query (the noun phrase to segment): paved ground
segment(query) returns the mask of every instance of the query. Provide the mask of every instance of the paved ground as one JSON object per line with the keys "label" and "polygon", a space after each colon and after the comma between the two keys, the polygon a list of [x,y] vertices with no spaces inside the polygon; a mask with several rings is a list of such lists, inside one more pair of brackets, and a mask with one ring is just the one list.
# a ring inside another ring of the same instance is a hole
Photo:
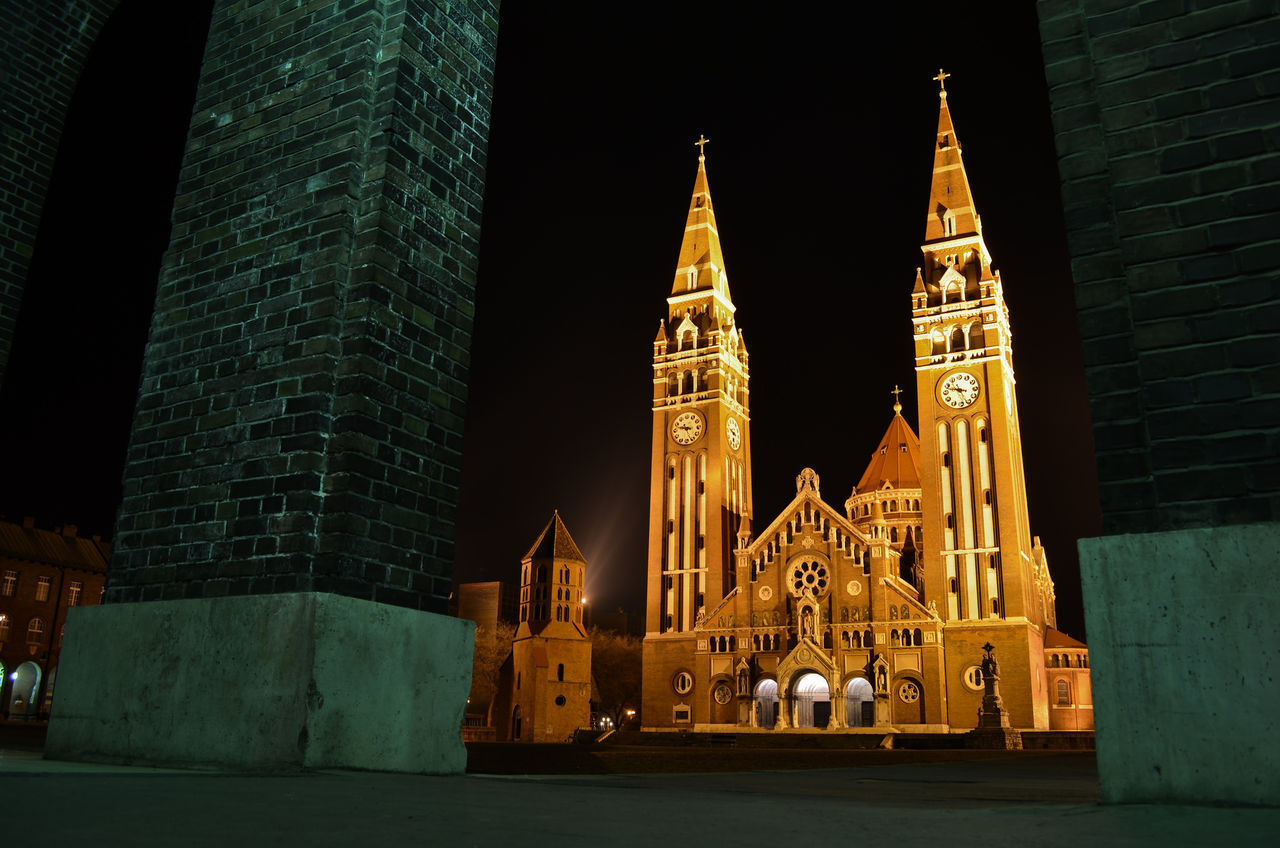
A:
{"label": "paved ground", "polygon": [[[195,772],[45,762],[38,750],[0,750],[0,794],[10,818],[20,813],[41,845],[145,846],[440,845],[503,845],[519,839],[532,846],[770,845],[992,846],[1017,843],[1039,846],[1215,845],[1274,845],[1280,832],[1280,809],[1140,806],[1098,806],[1093,755],[1088,752],[955,755],[936,762],[899,762],[892,753],[875,763],[804,771],[741,771],[722,773],[415,776],[354,772],[266,775]],[[646,755],[666,756],[675,769],[685,751],[660,748]]]}

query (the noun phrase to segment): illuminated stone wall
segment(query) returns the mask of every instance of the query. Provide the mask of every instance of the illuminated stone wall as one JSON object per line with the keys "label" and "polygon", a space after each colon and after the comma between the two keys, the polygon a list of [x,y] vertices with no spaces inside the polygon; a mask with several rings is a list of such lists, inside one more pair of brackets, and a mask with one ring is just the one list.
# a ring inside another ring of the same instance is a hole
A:
{"label": "illuminated stone wall", "polygon": [[1275,804],[1280,784],[1271,753],[1280,743],[1280,721],[1271,707],[1280,697],[1280,595],[1274,566],[1280,551],[1280,292],[1276,275],[1280,261],[1280,6],[1276,2],[1037,0],[1050,94],[1096,447],[1105,537],[1080,540],[1081,570],[1094,695],[1101,794],[1105,801]]}
{"label": "illuminated stone wall", "polygon": [[113,602],[311,590],[442,612],[447,605],[497,27],[497,0],[467,0],[444,7],[425,2],[220,3],[215,7],[173,214],[172,238],[162,269],[125,474],[108,599]]}
{"label": "illuminated stone wall", "polygon": [[1275,2],[1186,3],[1182,2],[1109,3],[1098,0],[1041,0],[1038,4],[1088,381],[1105,533],[1125,533],[1280,519],[1280,367],[1280,292],[1275,275],[1280,262],[1280,81],[1276,58],[1280,50],[1280,9]]}
{"label": "illuminated stone wall", "polygon": [[75,85],[97,35],[119,0],[75,0],[63,3],[0,3],[0,161],[0,206],[5,216],[0,230],[0,381],[3,381],[24,287],[62,130]]}

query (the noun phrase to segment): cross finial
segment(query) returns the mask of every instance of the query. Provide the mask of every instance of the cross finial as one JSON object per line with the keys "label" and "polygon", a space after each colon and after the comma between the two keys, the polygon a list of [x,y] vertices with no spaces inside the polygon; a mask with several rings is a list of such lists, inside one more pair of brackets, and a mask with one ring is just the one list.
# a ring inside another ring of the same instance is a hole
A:
{"label": "cross finial", "polygon": [[704,151],[705,144],[709,142],[710,140],[706,138],[700,132],[700,138],[694,143],[699,147],[700,151],[700,158],[705,157],[705,149]]}
{"label": "cross finial", "polygon": [[950,74],[944,72],[942,68],[940,67],[937,75],[932,78],[940,83],[940,97],[945,99],[946,95],[945,83],[945,79],[949,78]]}
{"label": "cross finial", "polygon": [[891,393],[895,396],[895,402],[893,408],[896,414],[901,412],[902,406],[901,407],[899,396],[902,390],[895,383],[895,386]]}

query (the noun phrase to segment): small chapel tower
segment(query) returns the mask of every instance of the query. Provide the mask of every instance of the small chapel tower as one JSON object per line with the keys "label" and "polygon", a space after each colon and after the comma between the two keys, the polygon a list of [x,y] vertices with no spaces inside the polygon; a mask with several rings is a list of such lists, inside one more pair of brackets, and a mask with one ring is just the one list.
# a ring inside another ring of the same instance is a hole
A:
{"label": "small chapel tower", "polygon": [[507,695],[495,721],[501,737],[514,741],[563,742],[578,729],[590,727],[591,645],[583,621],[586,561],[556,511],[521,562],[519,624],[512,647],[511,666],[503,671],[500,687]]}
{"label": "small chapel tower", "polygon": [[[994,269],[964,167],[961,150],[949,110],[944,73],[939,70],[940,102],[931,187],[922,247],[923,261],[911,295],[917,380],[924,538],[923,577],[926,598],[945,620],[948,668],[963,669],[989,640],[1008,658],[1004,673],[1009,711],[1018,727],[1048,727],[1047,696],[1041,684],[1044,628],[1053,621],[1052,586],[1042,551],[1032,544],[1027,507],[1009,321],[1000,273]],[[972,725],[979,699],[975,695],[948,699],[952,726]]]}

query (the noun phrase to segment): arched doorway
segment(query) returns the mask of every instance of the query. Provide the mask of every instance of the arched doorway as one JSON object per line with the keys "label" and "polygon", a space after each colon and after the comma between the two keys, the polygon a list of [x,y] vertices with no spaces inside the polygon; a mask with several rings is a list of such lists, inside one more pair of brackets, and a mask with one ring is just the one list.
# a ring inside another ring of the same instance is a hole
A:
{"label": "arched doorway", "polygon": [[795,727],[827,727],[831,716],[830,688],[826,678],[814,672],[804,674],[797,679],[793,687],[793,699],[795,703]]}
{"label": "arched doorway", "polygon": [[26,720],[36,717],[38,705],[33,702],[38,692],[41,674],[39,666],[33,662],[27,661],[18,666],[10,676],[12,687],[8,709],[9,720]]}
{"label": "arched doorway", "polygon": [[845,690],[846,716],[846,727],[869,727],[874,725],[874,695],[871,683],[866,679],[859,676],[848,681]]}
{"label": "arched doorway", "polygon": [[925,724],[925,701],[923,687],[919,680],[909,677],[903,677],[896,680],[891,696],[894,705],[893,710],[895,724]]}
{"label": "arched doorway", "polygon": [[763,679],[756,685],[754,692],[754,726],[772,729],[776,724],[779,701],[777,681],[770,679]]}

